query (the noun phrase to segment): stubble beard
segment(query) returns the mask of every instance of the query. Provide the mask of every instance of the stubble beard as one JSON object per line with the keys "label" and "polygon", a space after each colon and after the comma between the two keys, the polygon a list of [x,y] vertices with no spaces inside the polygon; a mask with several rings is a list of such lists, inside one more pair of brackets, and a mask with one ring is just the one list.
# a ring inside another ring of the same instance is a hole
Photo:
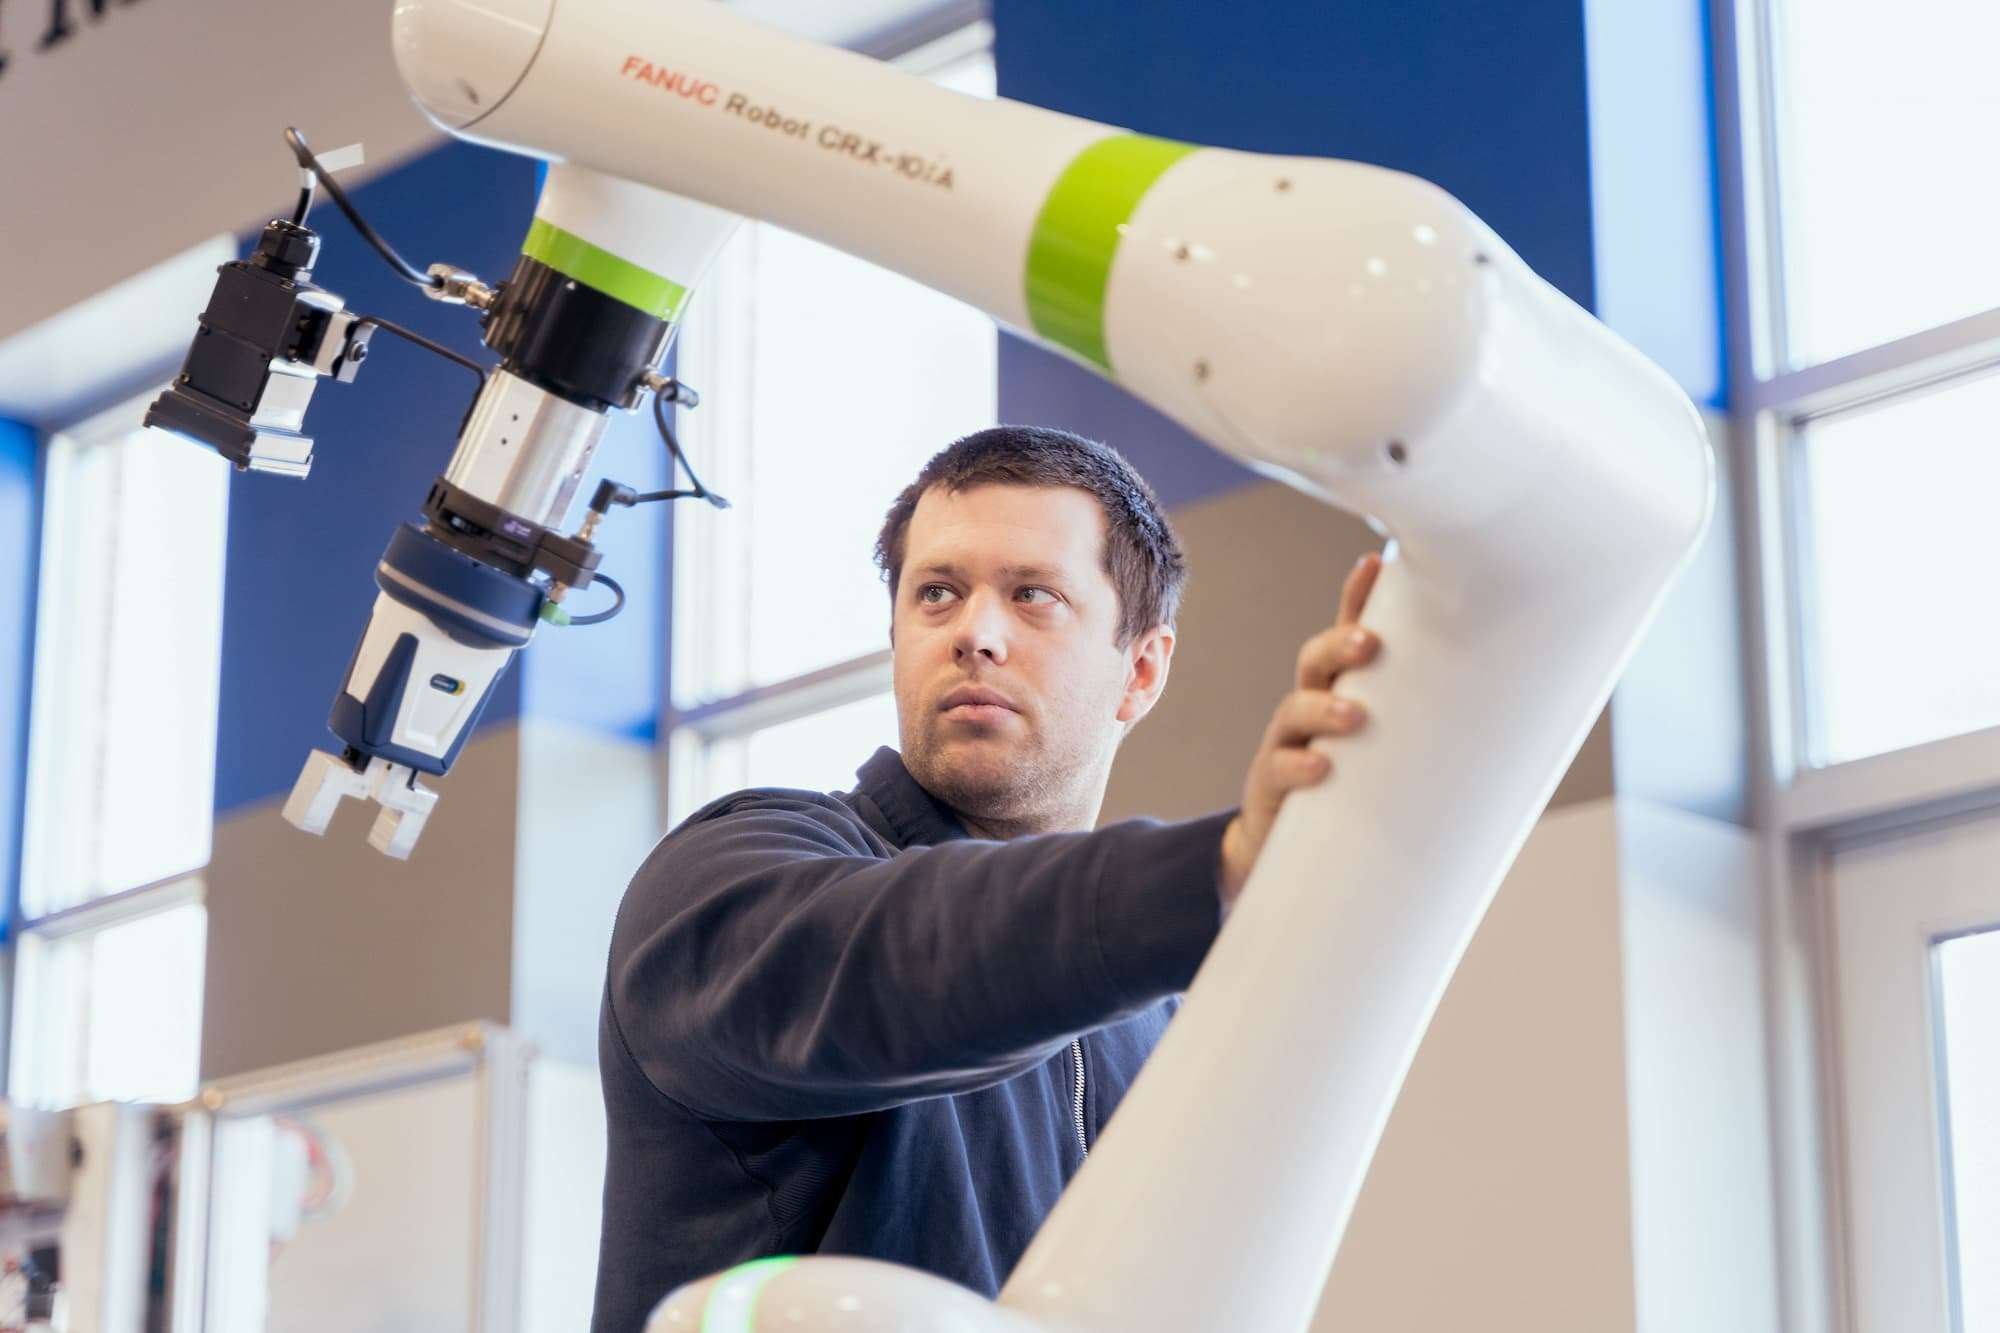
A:
{"label": "stubble beard", "polygon": [[1017,728],[1026,734],[1010,743],[1005,738],[979,735],[975,729],[947,721],[941,713],[926,718],[916,745],[905,748],[904,764],[925,789],[958,812],[983,825],[1031,830],[1055,818],[1088,766],[1085,755],[1053,753],[1046,739],[1027,723],[1002,722],[997,728]]}

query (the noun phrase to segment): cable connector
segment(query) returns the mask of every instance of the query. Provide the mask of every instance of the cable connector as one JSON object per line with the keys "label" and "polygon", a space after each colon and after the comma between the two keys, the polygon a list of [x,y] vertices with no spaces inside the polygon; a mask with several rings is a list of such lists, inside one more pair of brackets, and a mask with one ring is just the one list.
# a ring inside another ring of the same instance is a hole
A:
{"label": "cable connector", "polygon": [[424,289],[427,295],[433,299],[448,304],[462,304],[481,311],[490,311],[498,299],[497,290],[484,283],[476,275],[442,262],[430,264],[427,272],[434,284]]}
{"label": "cable connector", "polygon": [[562,598],[571,589],[559,583],[552,586],[539,611],[539,617],[543,622],[558,626],[587,626],[602,623],[613,618],[622,611],[626,598],[621,585],[609,575],[598,573],[592,582],[611,589],[614,600],[609,608],[586,615],[575,615],[561,605]]}
{"label": "cable connector", "polygon": [[696,390],[673,377],[664,375],[656,371],[651,371],[642,376],[641,382],[654,392],[660,402],[674,404],[687,409],[697,408],[701,400]]}
{"label": "cable connector", "polygon": [[640,502],[640,495],[630,487],[609,478],[601,480],[589,504],[584,530],[578,534],[581,539],[588,540],[596,525],[594,520],[601,519],[612,506],[629,507]]}

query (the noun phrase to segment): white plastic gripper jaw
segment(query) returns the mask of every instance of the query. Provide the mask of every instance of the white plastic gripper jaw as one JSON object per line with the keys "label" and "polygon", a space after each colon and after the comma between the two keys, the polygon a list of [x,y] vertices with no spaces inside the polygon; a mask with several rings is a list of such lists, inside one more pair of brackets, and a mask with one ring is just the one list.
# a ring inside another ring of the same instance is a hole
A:
{"label": "white plastic gripper jaw", "polygon": [[373,756],[364,769],[358,771],[339,758],[325,751],[312,751],[282,810],[284,820],[307,833],[323,836],[343,797],[376,801],[382,807],[369,833],[368,843],[381,853],[397,859],[409,858],[437,800],[438,793],[420,783],[413,769]]}

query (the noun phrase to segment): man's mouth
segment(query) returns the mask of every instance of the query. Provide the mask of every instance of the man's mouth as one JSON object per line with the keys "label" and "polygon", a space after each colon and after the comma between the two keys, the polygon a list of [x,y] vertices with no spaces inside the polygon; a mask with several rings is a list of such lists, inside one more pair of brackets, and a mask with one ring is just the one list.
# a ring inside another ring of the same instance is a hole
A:
{"label": "man's mouth", "polygon": [[1001,705],[977,703],[962,703],[946,709],[943,714],[948,718],[955,720],[990,724],[999,722],[1015,714],[1015,710]]}
{"label": "man's mouth", "polygon": [[941,711],[945,717],[959,721],[986,724],[997,723],[1018,712],[1006,695],[988,688],[976,686],[960,686],[947,693],[941,701]]}

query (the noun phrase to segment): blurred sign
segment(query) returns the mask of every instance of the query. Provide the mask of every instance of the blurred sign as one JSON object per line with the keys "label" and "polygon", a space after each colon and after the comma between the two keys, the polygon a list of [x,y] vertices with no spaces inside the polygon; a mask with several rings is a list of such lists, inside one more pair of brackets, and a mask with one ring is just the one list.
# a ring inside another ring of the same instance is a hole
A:
{"label": "blurred sign", "polygon": [[[122,0],[115,6],[108,0],[83,0],[79,6],[70,0],[51,0],[48,22],[30,50],[46,51],[67,41],[79,31],[76,10],[87,13],[92,20],[102,20],[108,11],[133,4],[138,0]],[[21,7],[0,4],[0,77],[4,77],[12,56],[12,49],[7,42],[7,17]]]}

